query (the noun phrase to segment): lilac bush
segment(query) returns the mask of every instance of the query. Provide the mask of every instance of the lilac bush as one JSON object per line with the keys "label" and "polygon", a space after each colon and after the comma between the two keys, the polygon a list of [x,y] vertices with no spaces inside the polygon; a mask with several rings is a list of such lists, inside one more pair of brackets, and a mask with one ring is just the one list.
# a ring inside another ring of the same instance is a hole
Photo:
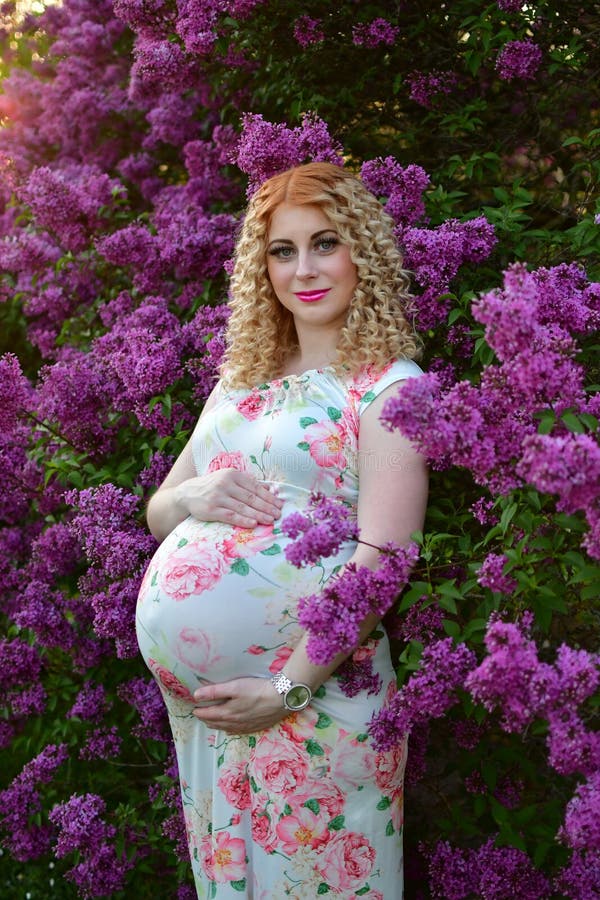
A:
{"label": "lilac bush", "polygon": [[[14,2],[0,4],[0,575],[3,596],[0,665],[6,695],[0,733],[6,779],[1,789],[0,891],[8,896],[191,896],[176,770],[160,691],[137,657],[133,615],[140,578],[156,545],[143,524],[143,506],[181,450],[217,377],[227,316],[227,273],[245,199],[270,175],[307,160],[328,160],[359,173],[390,215],[414,285],[413,318],[424,335],[426,377],[409,381],[385,406],[383,422],[413,440],[431,463],[431,498],[426,526],[409,548],[387,548],[380,571],[352,570],[320,596],[303,598],[301,613],[316,658],[325,660],[352,643],[366,611],[385,613],[397,660],[398,690],[369,725],[370,739],[382,747],[409,733],[406,814],[406,894],[409,898],[600,897],[597,604],[600,575],[600,473],[597,332],[600,319],[597,109],[598,13],[591,5],[527,4],[519,0],[340,4],[326,10],[262,0],[65,0],[40,12],[18,13]],[[341,509],[316,498],[310,511],[287,519],[288,558],[299,566],[357,536]],[[346,694],[375,687],[369,667],[351,662],[338,673]]]}

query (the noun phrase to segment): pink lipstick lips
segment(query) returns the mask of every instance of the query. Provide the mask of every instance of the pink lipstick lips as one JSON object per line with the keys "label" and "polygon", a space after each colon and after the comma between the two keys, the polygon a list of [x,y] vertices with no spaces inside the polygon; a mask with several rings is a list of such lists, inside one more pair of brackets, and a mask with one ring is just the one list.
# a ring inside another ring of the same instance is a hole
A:
{"label": "pink lipstick lips", "polygon": [[295,295],[303,302],[307,303],[311,302],[315,302],[323,298],[329,291],[329,289],[323,289],[319,290],[300,292],[295,292]]}

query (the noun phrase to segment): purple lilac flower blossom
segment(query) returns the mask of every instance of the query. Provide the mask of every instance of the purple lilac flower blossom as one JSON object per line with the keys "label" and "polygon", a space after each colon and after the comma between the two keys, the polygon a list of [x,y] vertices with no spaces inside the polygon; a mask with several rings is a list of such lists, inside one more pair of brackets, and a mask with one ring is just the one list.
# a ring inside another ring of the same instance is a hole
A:
{"label": "purple lilac flower blossom", "polygon": [[123,889],[126,872],[132,867],[133,863],[122,854],[118,854],[112,842],[116,835],[115,826],[106,823],[102,817],[106,810],[105,801],[96,794],[73,795],[64,803],[55,805],[49,815],[49,819],[58,828],[58,837],[54,851],[58,859],[77,851],[80,861],[67,873],[67,877],[75,883],[84,896],[100,896],[113,893]]}
{"label": "purple lilac flower blossom", "polygon": [[342,166],[343,162],[341,155],[342,147],[329,136],[326,123],[314,114],[304,114],[301,126],[291,129],[283,124],[274,124],[267,121],[259,114],[246,113],[242,118],[242,130],[233,160],[249,178],[247,193],[249,198],[265,180],[289,168],[307,161],[326,161]]}
{"label": "purple lilac flower blossom", "polygon": [[511,595],[518,583],[515,579],[504,573],[504,569],[508,561],[507,557],[503,554],[490,553],[486,556],[481,565],[477,575],[477,580],[479,584],[490,589],[492,591],[508,595]]}
{"label": "purple lilac flower blossom", "polygon": [[585,512],[591,526],[590,531],[584,539],[584,545],[592,557],[600,560],[600,532],[598,514],[600,510],[600,447],[591,435],[583,434],[563,435],[531,435],[523,443],[523,456],[517,467],[517,472],[540,491],[558,494],[557,508],[569,513],[581,510]]}
{"label": "purple lilac flower blossom", "polygon": [[75,702],[67,714],[68,718],[73,717],[77,717],[84,720],[99,721],[105,713],[107,708],[106,692],[104,686],[100,684],[94,685],[88,682],[81,690],[77,696]]}
{"label": "purple lilac flower blossom", "polygon": [[129,703],[138,713],[140,721],[132,726],[132,734],[143,739],[157,740],[164,742],[168,740],[168,722],[165,705],[161,694],[156,682],[153,678],[147,680],[141,677],[136,677],[127,682],[120,685],[118,689],[118,696],[125,702]]}
{"label": "purple lilac flower blossom", "polygon": [[598,814],[600,807],[600,770],[596,770],[585,783],[578,785],[574,796],[567,805],[564,824],[559,833],[559,837],[572,848],[592,852],[600,852],[600,818]]}
{"label": "purple lilac flower blossom", "polygon": [[5,432],[10,432],[18,418],[27,412],[32,400],[33,391],[29,382],[23,373],[18,358],[13,354],[8,353],[0,357],[0,431]]}
{"label": "purple lilac flower blossom", "polygon": [[345,504],[337,500],[315,492],[311,497],[304,513],[294,512],[284,518],[281,525],[282,531],[285,535],[295,540],[285,547],[285,558],[299,568],[307,564],[316,564],[321,558],[330,556],[337,552],[344,543],[356,539],[357,535],[356,519]]}
{"label": "purple lilac flower blossom", "polygon": [[393,46],[400,31],[399,27],[393,25],[385,19],[378,17],[368,23],[360,23],[354,26],[352,30],[352,41],[357,46],[362,46],[371,49],[382,45]]}
{"label": "purple lilac flower blossom", "polygon": [[499,9],[509,12],[520,12],[525,4],[526,0],[497,0],[497,2]]}
{"label": "purple lilac flower blossom", "polygon": [[475,654],[463,644],[454,646],[452,638],[445,638],[433,642],[422,651],[421,667],[370,721],[368,730],[376,748],[380,750],[390,749],[403,735],[409,734],[414,723],[440,717],[458,701],[457,690],[463,687],[468,673],[474,668],[476,661]]}
{"label": "purple lilac flower blossom", "polygon": [[30,817],[36,815],[41,809],[41,795],[35,787],[39,784],[50,784],[58,767],[69,758],[66,744],[55,745],[50,744],[24,766],[21,772],[6,789],[0,792],[0,820],[7,833],[6,844],[15,859],[25,862],[46,853],[50,846],[51,832],[47,825],[30,824]]}
{"label": "purple lilac flower blossom", "polygon": [[523,41],[515,40],[507,42],[498,55],[496,63],[496,68],[501,79],[509,82],[514,79],[531,80],[535,79],[536,74],[542,61],[542,49],[530,39]]}
{"label": "purple lilac flower blossom", "polygon": [[109,759],[117,757],[121,751],[122,739],[119,734],[116,725],[109,728],[99,728],[94,730],[87,735],[85,742],[79,752],[79,758],[84,760],[105,759]]}
{"label": "purple lilac flower blossom", "polygon": [[406,76],[410,91],[410,99],[427,109],[432,109],[435,105],[436,100],[441,96],[453,93],[458,83],[458,79],[455,72],[434,70],[428,73],[415,71]]}
{"label": "purple lilac flower blossom", "polygon": [[446,841],[439,842],[429,856],[430,889],[433,897],[449,900],[465,900],[472,895],[490,900],[508,900],[516,896],[525,900],[545,900],[550,889],[547,880],[534,866],[524,851],[509,846],[495,847],[495,838],[491,839],[476,850],[455,848]]}
{"label": "purple lilac flower blossom", "polygon": [[397,224],[405,227],[414,225],[425,216],[423,196],[430,184],[430,178],[423,168],[413,164],[403,167],[398,164],[393,156],[366,161],[361,167],[361,178],[368,189],[378,196],[388,197],[385,207],[386,212],[394,219]]}
{"label": "purple lilac flower blossom", "polygon": [[[309,632],[307,651],[310,659],[316,664],[326,664],[338,653],[353,649],[357,644],[361,624],[370,612],[382,617],[395,600],[401,588],[406,582],[418,555],[418,548],[413,543],[407,547],[399,547],[390,544],[384,545],[379,569],[373,570],[349,562],[342,575],[329,579],[321,593],[300,598],[298,608],[298,619],[301,626]],[[340,610],[344,610],[344,616],[340,615]]]}
{"label": "purple lilac flower blossom", "polygon": [[300,46],[305,49],[314,44],[321,43],[325,37],[322,27],[322,20],[306,15],[302,15],[294,23],[294,27],[293,31],[294,37]]}
{"label": "purple lilac flower blossom", "polygon": [[561,869],[554,880],[553,889],[571,900],[596,900],[600,895],[600,851],[574,851],[568,864]]}

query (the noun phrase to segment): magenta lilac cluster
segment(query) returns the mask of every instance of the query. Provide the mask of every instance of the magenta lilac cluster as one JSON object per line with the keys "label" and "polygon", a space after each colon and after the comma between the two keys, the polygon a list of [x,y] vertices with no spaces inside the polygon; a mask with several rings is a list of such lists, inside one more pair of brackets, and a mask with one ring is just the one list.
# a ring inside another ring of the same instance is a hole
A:
{"label": "magenta lilac cluster", "polygon": [[[559,504],[570,511],[583,508],[590,527],[585,546],[591,556],[600,556],[597,533],[599,481],[593,476],[597,469],[597,444],[584,435],[571,436],[559,423],[553,435],[538,436],[538,416],[545,410],[553,410],[554,416],[572,408],[587,415],[597,413],[597,400],[585,393],[583,369],[576,360],[576,336],[589,334],[598,324],[598,300],[596,286],[588,282],[579,267],[563,265],[530,273],[517,264],[505,273],[503,289],[484,294],[473,306],[474,317],[485,326],[485,337],[499,360],[485,368],[478,385],[464,379],[444,390],[436,374],[408,381],[396,398],[389,400],[382,416],[390,428],[398,428],[419,446],[435,466],[459,465],[469,469],[478,483],[502,494],[530,478],[535,485],[559,493]],[[584,466],[583,482],[579,488],[569,480],[568,473]],[[559,466],[549,461],[557,460],[564,446],[565,456]]]}
{"label": "magenta lilac cluster", "polygon": [[325,36],[322,26],[322,20],[306,15],[302,15],[294,23],[293,33],[296,40],[303,49],[315,44],[319,44],[324,40]]}
{"label": "magenta lilac cluster", "polygon": [[458,78],[455,72],[434,70],[429,72],[414,71],[407,76],[410,99],[427,109],[433,108],[439,99],[454,92],[458,83]]}
{"label": "magenta lilac cluster", "polygon": [[507,82],[514,79],[531,80],[535,79],[543,57],[541,48],[530,39],[524,41],[516,40],[510,41],[501,49],[496,62],[496,68],[500,77]]}
{"label": "magenta lilac cluster", "polygon": [[304,114],[301,125],[290,129],[284,124],[274,124],[265,120],[261,114],[245,113],[242,119],[242,130],[233,160],[240,169],[249,176],[248,193],[250,197],[265,180],[291,167],[310,161],[323,161],[343,165],[341,153],[342,148],[330,135],[326,123],[315,114]]}
{"label": "magenta lilac cluster", "polygon": [[426,646],[422,654],[421,667],[397,693],[388,701],[380,712],[375,715],[369,725],[369,732],[376,747],[383,750],[393,747],[399,736],[409,734],[415,724],[426,723],[433,718],[439,718],[458,701],[458,690],[464,687],[466,676],[474,667],[476,660],[474,653],[463,644],[454,645],[452,638],[436,639]]}
{"label": "magenta lilac cluster", "polygon": [[400,31],[399,27],[392,24],[384,18],[378,17],[367,23],[360,23],[354,26],[352,30],[352,39],[354,44],[358,46],[363,46],[367,48],[375,48],[382,45],[390,46],[394,44]]}
{"label": "magenta lilac cluster", "polygon": [[282,520],[281,527],[283,533],[294,540],[285,547],[285,558],[298,567],[319,562],[321,558],[330,556],[337,552],[343,544],[358,537],[356,519],[349,507],[342,502],[315,492],[310,498],[304,513],[297,512],[291,513]]}
{"label": "magenta lilac cluster", "polygon": [[127,872],[133,864],[133,860],[128,860],[124,853],[117,850],[114,839],[116,832],[115,826],[106,822],[103,816],[106,811],[106,802],[96,794],[73,794],[69,800],[54,807],[49,814],[50,822],[56,826],[58,835],[54,852],[58,858],[77,852],[79,860],[67,874],[67,878],[75,883],[84,896],[100,896],[113,893],[123,889]]}

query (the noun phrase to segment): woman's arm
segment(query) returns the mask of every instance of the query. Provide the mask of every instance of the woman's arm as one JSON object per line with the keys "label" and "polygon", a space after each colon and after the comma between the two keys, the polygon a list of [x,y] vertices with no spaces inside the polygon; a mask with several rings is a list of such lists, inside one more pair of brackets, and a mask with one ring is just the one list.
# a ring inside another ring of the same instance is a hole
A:
{"label": "woman's arm", "polygon": [[[387,397],[395,395],[399,387],[396,382],[380,394],[361,416],[359,436],[359,479],[358,522],[361,538],[376,546],[391,541],[401,544],[409,543],[411,533],[423,529],[428,489],[428,478],[425,460],[399,432],[388,432],[378,420]],[[199,701],[216,701],[219,705],[197,709],[193,713],[212,727],[235,733],[249,733],[271,726],[288,714],[269,679],[242,678],[205,687],[194,693]],[[314,692],[353,651],[339,655],[327,666],[317,666],[310,662],[306,649],[308,637],[305,633],[285,664],[283,673],[293,682],[307,684]],[[375,569],[378,565],[379,552],[372,547],[359,543],[349,562]],[[368,615],[362,624],[358,646],[362,643],[379,622],[378,616]]]}
{"label": "woman's arm", "polygon": [[[146,513],[148,526],[154,537],[161,541],[179,524],[190,515],[202,521],[217,521],[245,528],[251,528],[259,524],[271,524],[280,514],[282,501],[254,476],[236,469],[223,469],[197,476],[193,459],[191,437],[168,474],[149,502]],[[216,387],[207,400],[200,417],[201,419],[216,403]]]}

